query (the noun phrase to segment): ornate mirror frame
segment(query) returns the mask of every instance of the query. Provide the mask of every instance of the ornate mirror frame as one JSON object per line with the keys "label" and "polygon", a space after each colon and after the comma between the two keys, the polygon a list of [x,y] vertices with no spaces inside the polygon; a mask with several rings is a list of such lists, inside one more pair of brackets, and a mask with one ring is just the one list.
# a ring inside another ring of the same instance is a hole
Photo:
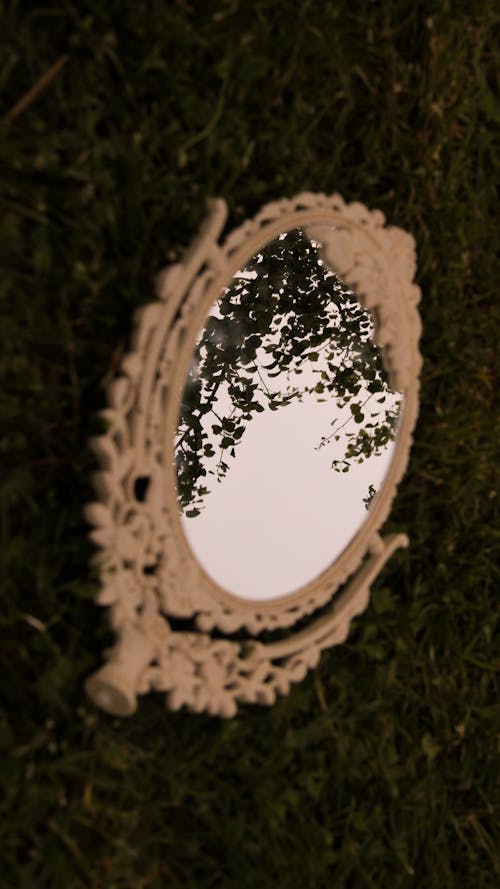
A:
{"label": "ornate mirror frame", "polygon": [[[137,707],[137,696],[152,689],[167,692],[167,706],[227,717],[235,715],[238,702],[270,704],[317,663],[322,650],[346,640],[351,619],[367,607],[371,584],[393,551],[409,544],[404,533],[381,537],[378,532],[387,517],[408,460],[418,409],[420,319],[417,309],[421,290],[412,282],[415,271],[415,245],[412,236],[397,227],[386,227],[383,214],[357,203],[345,204],[340,195],[305,194],[266,205],[257,216],[229,234],[221,246],[218,242],[228,214],[224,200],[214,199],[201,231],[180,263],[170,266],[158,277],[157,301],[137,311],[132,346],[108,392],[108,408],[101,413],[108,430],[91,442],[101,465],[93,480],[98,500],[86,506],[85,516],[93,528],[90,537],[100,550],[95,558],[100,576],[99,604],[108,606],[116,641],[103,667],[86,680],[86,692],[97,706],[117,716],[131,715]],[[282,232],[300,228],[322,244],[321,257],[355,293],[362,305],[374,314],[374,341],[381,346],[391,388],[404,394],[395,450],[383,484],[373,500],[365,522],[337,559],[314,580],[289,595],[268,601],[240,599],[226,592],[208,576],[195,557],[182,530],[177,502],[173,446],[181,396],[196,340],[209,311],[233,277],[255,254]],[[291,628],[285,639],[262,642],[258,633]],[[329,612],[316,618],[313,614],[333,599]],[[238,632],[248,638],[241,642],[230,635]],[[292,631],[300,619],[301,629]]]}

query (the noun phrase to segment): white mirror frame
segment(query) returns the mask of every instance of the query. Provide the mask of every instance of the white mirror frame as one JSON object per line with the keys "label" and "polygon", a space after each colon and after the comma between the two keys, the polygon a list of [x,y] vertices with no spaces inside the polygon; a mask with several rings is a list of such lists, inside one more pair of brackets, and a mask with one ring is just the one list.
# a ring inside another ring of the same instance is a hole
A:
{"label": "white mirror frame", "polygon": [[[221,246],[218,242],[228,214],[223,199],[211,200],[208,219],[182,261],[166,269],[158,278],[158,300],[137,311],[132,348],[108,390],[108,408],[101,412],[108,431],[92,441],[102,469],[93,477],[99,501],[86,505],[85,516],[94,529],[89,536],[100,550],[95,558],[100,574],[99,604],[108,606],[116,643],[106,654],[107,664],[86,680],[86,691],[96,706],[121,717],[135,712],[138,696],[152,689],[167,692],[167,706],[228,717],[236,714],[238,702],[270,704],[317,664],[322,650],[346,640],[352,618],[367,607],[371,584],[393,551],[409,544],[405,534],[392,534],[383,539],[377,532],[386,519],[407,464],[417,415],[421,358],[418,348],[421,326],[417,307],[421,290],[412,282],[415,271],[415,245],[412,236],[397,227],[386,227],[383,214],[357,203],[345,204],[340,195],[305,194],[266,205],[255,217],[231,233]],[[364,523],[338,558],[316,578],[290,595],[268,601],[244,600],[229,594],[206,574],[189,547],[181,525],[176,488],[173,447],[181,396],[195,343],[210,309],[239,268],[280,233],[299,228],[323,244],[321,256],[375,317],[374,341],[381,346],[391,388],[404,394],[394,454],[382,486],[374,498]],[[330,611],[279,641],[261,642],[258,633],[287,628],[328,603],[349,577],[350,581],[333,601]],[[244,642],[220,636],[246,630],[251,639]]]}

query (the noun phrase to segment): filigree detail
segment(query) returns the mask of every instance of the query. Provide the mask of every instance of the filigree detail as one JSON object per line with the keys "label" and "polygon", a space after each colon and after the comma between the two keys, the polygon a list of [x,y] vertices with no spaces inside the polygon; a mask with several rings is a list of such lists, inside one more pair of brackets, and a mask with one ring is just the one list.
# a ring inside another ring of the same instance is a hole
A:
{"label": "filigree detail", "polygon": [[193,712],[206,711],[211,715],[227,718],[236,715],[238,703],[273,704],[278,696],[287,694],[292,683],[301,681],[310,669],[316,666],[323,650],[343,642],[347,637],[352,619],[363,611],[368,604],[370,584],[394,550],[409,543],[405,535],[393,535],[386,540],[377,537],[372,544],[372,554],[355,581],[349,585],[328,615],[315,621],[308,629],[274,644],[250,643],[246,646],[228,639],[213,639],[208,634],[173,631],[167,619],[158,613],[154,592],[146,593],[143,605],[134,620],[128,619],[116,627],[118,638],[116,646],[108,652],[109,663],[87,681],[87,692],[98,705],[117,715],[130,715],[136,708],[136,696],[152,690],[167,692],[167,707],[176,710],[184,706]]}
{"label": "filigree detail", "polygon": [[[292,653],[255,643],[244,654],[238,642],[210,638],[213,628],[230,634],[244,627],[255,636],[263,631],[289,627],[326,604],[370,553],[368,562],[384,560],[393,544],[384,545],[376,532],[388,515],[397,486],[406,467],[417,410],[420,321],[416,307],[421,293],[412,282],[415,269],[414,239],[400,229],[385,227],[384,215],[358,203],[346,204],[339,195],[304,194],[266,205],[255,217],[231,233],[220,247],[218,241],[227,213],[224,201],[216,200],[200,235],[182,261],[164,271],[157,280],[158,301],[137,311],[132,348],[122,363],[119,376],[108,388],[108,408],[101,413],[108,430],[92,442],[102,467],[94,479],[99,501],[86,506],[86,516],[93,529],[90,536],[97,545],[101,579],[98,603],[109,606],[111,623],[120,638],[106,666],[88,682],[89,692],[99,705],[114,712],[132,712],[135,694],[154,687],[168,692],[169,706],[233,716],[237,701],[271,702],[314,664],[323,648],[345,638],[352,615],[342,593],[343,613],[320,639],[311,632]],[[365,306],[376,314],[376,341],[383,346],[393,387],[404,392],[405,403],[396,452],[387,478],[368,515],[364,526],[334,564],[306,587],[277,601],[251,603],[229,595],[207,576],[191,552],[180,526],[172,464],[172,445],[178,405],[193,344],[206,313],[237,269],[279,232],[300,227],[323,243],[323,258],[356,291]],[[369,599],[362,568],[349,584],[357,593],[354,607],[361,611]],[[194,632],[173,632],[167,616],[194,619]],[[124,690],[113,699],[113,681],[105,685],[116,666]]]}

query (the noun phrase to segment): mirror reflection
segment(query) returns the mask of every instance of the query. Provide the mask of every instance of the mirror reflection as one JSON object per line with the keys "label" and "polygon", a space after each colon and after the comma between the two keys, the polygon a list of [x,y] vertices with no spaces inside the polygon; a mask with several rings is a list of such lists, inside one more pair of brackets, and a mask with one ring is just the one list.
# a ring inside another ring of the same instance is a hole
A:
{"label": "mirror reflection", "polygon": [[373,320],[354,295],[320,257],[320,243],[310,240],[302,230],[283,232],[239,270],[212,309],[199,336],[183,392],[175,443],[178,501],[184,530],[193,551],[208,574],[228,592],[246,599],[271,599],[292,592],[315,578],[335,560],[362,525],[386,473],[393,452],[402,395],[390,389],[380,350],[372,340]]}

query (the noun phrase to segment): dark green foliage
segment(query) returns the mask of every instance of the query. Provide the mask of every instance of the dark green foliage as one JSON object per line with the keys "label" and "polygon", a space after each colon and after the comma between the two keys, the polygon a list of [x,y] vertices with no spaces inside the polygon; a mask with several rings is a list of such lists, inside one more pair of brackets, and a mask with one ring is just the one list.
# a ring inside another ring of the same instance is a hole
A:
{"label": "dark green foliage", "polygon": [[[179,503],[188,518],[198,516],[210,491],[202,482],[211,474],[219,484],[225,478],[248,424],[258,412],[281,410],[295,401],[328,400],[331,407],[330,427],[317,443],[317,450],[344,438],[344,458],[331,460],[331,468],[347,473],[355,457],[358,463],[380,452],[395,436],[399,407],[392,405],[373,411],[375,394],[380,396],[376,403],[384,403],[390,391],[380,349],[371,341],[372,319],[353,295],[319,258],[318,251],[304,232],[298,230],[282,234],[258,253],[237,273],[206,320],[189,368],[181,404],[175,449]],[[364,424],[354,432],[349,430],[352,424]],[[348,406],[347,420],[342,421]]]}
{"label": "dark green foliage", "polygon": [[[170,887],[393,889],[493,889],[500,880],[499,847],[498,461],[497,342],[499,321],[495,161],[498,156],[498,13],[494,2],[307,0],[104,2],[67,0],[47,5],[10,0],[2,5],[0,87],[5,117],[61,55],[69,58],[52,82],[20,112],[0,124],[1,376],[0,570],[2,645],[0,768],[3,790],[0,835],[2,887],[129,889]],[[268,200],[305,190],[333,192],[383,210],[391,223],[407,228],[417,239],[424,328],[421,412],[412,457],[387,529],[408,531],[412,547],[392,560],[376,583],[371,606],[357,622],[347,644],[325,654],[317,670],[272,709],[244,708],[233,722],[165,712],[159,696],[143,700],[136,718],[119,722],[93,711],[82,697],[81,684],[110,640],[104,615],[91,602],[96,589],[81,504],[92,497],[89,481],[95,465],[86,440],[99,429],[95,417],[128,338],[133,309],[151,300],[154,274],[187,245],[205,213],[204,200],[213,194],[227,197],[234,226]]]}

